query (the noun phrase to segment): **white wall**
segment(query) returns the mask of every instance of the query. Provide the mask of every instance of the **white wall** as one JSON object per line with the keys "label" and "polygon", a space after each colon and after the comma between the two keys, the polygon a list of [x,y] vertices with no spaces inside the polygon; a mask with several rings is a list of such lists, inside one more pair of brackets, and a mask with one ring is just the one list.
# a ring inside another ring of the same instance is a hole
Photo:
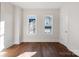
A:
{"label": "white wall", "polygon": [[[64,36],[64,32],[63,32],[64,30],[63,28],[66,28],[64,26],[61,26],[61,29],[60,30],[61,30],[60,33],[62,34],[60,35],[60,41],[62,43],[68,47],[68,49],[69,49],[79,56],[79,3],[63,3],[63,5],[61,9],[61,12],[60,13],[61,13],[61,19],[60,19],[61,20],[60,23],[61,23],[61,25],[63,25],[62,19],[63,19],[64,22],[66,20],[66,17],[68,17],[68,27],[70,27],[68,28],[69,30],[68,30],[68,38],[67,39],[63,39],[63,37],[66,37]],[[63,18],[62,18],[63,17]],[[65,42],[65,43],[64,43]]]}
{"label": "white wall", "polygon": [[15,7],[7,3],[1,3],[1,21],[2,21],[6,22],[4,24],[4,40],[0,42],[3,42],[4,44],[5,49],[6,48],[12,45],[13,45],[14,40],[13,37],[14,39],[13,34],[13,30],[14,24],[13,26],[13,21],[14,17],[13,19],[14,15],[14,10],[13,12],[14,9],[13,8]]}
{"label": "white wall", "polygon": [[[60,37],[61,41],[60,42],[65,44],[63,45],[66,45],[68,41],[69,40],[67,40],[69,36],[68,37],[69,33],[68,35],[69,29],[69,11],[67,6],[64,2],[63,5],[64,5],[60,10]],[[66,32],[67,30],[67,34]]]}
{"label": "white wall", "polygon": [[[23,14],[23,42],[58,42],[59,34],[59,9],[47,9],[41,8],[43,9],[39,8],[35,8],[37,9],[24,9]],[[27,24],[28,26],[27,21],[27,16],[29,16],[30,15],[36,15],[37,17],[37,27],[36,25],[37,29],[36,27],[37,31],[35,35],[29,35],[27,34],[28,30]],[[46,34],[44,31],[44,17],[45,15],[49,15],[53,16],[54,22],[53,27],[54,27],[53,31],[55,31],[51,33],[53,34]]]}
{"label": "white wall", "polygon": [[[0,28],[0,42],[1,50],[9,47],[15,44],[17,44],[21,42],[22,40],[22,9],[9,3],[4,3],[6,2],[3,3],[2,1],[1,6],[1,10],[0,8],[1,12],[0,25],[1,25]],[[4,24],[1,23],[4,22]],[[3,33],[1,32],[3,31]],[[3,29],[4,29],[5,30],[3,30]],[[1,35],[1,33],[2,33],[2,34]],[[2,35],[3,35],[3,36],[2,37]],[[3,47],[3,48],[2,49],[2,47]]]}
{"label": "white wall", "polygon": [[22,40],[22,9],[19,7],[15,6],[14,11],[14,42],[15,44],[19,44]]}

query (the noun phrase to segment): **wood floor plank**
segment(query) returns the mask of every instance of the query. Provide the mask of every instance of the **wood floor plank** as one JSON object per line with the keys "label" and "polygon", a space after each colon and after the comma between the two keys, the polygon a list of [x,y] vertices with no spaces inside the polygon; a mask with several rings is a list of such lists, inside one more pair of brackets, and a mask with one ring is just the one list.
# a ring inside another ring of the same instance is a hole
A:
{"label": "wood floor plank", "polygon": [[14,45],[1,52],[0,51],[0,56],[3,57],[77,57],[77,55],[76,55],[70,51],[63,45],[57,42],[28,42],[24,43],[24,42],[18,45]]}

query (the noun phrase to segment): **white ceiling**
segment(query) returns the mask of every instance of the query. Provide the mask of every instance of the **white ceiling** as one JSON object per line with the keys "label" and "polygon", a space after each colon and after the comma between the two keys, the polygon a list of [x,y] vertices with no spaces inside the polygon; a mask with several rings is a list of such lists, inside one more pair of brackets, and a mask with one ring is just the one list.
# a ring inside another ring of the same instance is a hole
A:
{"label": "white ceiling", "polygon": [[26,8],[60,8],[62,4],[62,2],[12,2],[12,4],[13,4],[20,7],[25,9]]}

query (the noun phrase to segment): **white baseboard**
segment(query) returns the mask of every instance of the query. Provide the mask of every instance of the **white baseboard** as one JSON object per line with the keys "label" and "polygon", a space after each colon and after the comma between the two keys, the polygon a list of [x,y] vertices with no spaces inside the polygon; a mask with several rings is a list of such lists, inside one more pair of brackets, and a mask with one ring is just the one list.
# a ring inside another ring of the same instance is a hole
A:
{"label": "white baseboard", "polygon": [[20,44],[20,42],[16,42],[13,44]]}
{"label": "white baseboard", "polygon": [[48,39],[50,40],[46,39],[27,39],[22,41],[23,42],[58,42],[58,40],[56,39]]}
{"label": "white baseboard", "polygon": [[64,45],[72,52],[78,56],[79,56],[79,49],[75,49],[70,47],[62,42],[59,42]]}
{"label": "white baseboard", "polygon": [[79,50],[78,49],[70,48],[67,47],[68,49],[78,56],[79,56]]}

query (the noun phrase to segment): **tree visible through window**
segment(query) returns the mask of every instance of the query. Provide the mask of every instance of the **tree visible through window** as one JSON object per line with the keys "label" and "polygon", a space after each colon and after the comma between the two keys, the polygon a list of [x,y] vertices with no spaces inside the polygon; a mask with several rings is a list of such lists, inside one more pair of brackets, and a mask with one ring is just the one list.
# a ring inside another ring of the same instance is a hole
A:
{"label": "tree visible through window", "polygon": [[35,28],[36,24],[36,18],[38,17],[34,16],[28,16],[28,23],[29,21],[28,28],[29,26],[28,33],[30,34],[34,34],[36,31],[36,26]]}

